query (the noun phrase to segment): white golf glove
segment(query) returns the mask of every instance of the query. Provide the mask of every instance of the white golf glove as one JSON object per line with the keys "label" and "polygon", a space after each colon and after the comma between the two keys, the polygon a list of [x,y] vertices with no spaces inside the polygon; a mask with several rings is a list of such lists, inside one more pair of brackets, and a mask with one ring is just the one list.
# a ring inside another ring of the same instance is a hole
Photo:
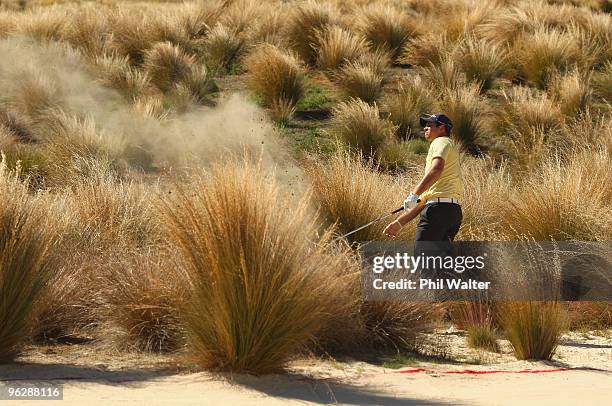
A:
{"label": "white golf glove", "polygon": [[403,204],[404,209],[406,210],[411,209],[417,206],[419,200],[419,196],[411,192],[405,200]]}

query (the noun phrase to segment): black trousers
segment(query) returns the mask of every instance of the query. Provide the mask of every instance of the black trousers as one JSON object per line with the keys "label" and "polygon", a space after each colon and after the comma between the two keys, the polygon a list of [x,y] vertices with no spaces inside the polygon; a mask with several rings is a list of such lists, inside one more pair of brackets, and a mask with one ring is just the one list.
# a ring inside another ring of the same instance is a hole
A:
{"label": "black trousers", "polygon": [[462,220],[462,211],[460,205],[453,203],[433,203],[428,205],[421,211],[416,233],[415,241],[447,241],[452,242],[459,230]]}
{"label": "black trousers", "polygon": [[[419,256],[440,257],[453,256],[452,242],[459,230],[462,220],[462,211],[460,205],[453,203],[434,203],[426,205],[421,213],[417,226],[414,250],[414,256]],[[421,269],[421,277],[433,278],[442,276],[443,272],[437,267],[429,267],[426,269]]]}

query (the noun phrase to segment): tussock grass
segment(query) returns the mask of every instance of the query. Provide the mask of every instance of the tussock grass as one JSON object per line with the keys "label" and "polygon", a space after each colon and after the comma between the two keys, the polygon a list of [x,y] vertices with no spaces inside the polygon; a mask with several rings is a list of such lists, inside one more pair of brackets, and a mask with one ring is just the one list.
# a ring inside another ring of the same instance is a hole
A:
{"label": "tussock grass", "polygon": [[100,82],[106,86],[116,89],[118,91],[129,100],[133,101],[147,93],[151,90],[150,86],[151,84],[150,77],[148,73],[134,68],[130,65],[128,57],[110,56],[107,55],[98,57],[94,61],[94,65],[96,72],[100,77]]}
{"label": "tussock grass", "polygon": [[341,257],[326,255],[324,247],[309,242],[313,235],[313,224],[307,213],[307,200],[303,201],[297,208],[279,195],[278,190],[257,169],[246,165],[232,164],[213,168],[211,173],[195,180],[189,190],[181,189],[163,207],[164,222],[168,227],[168,237],[185,258],[185,265],[194,289],[186,315],[186,326],[195,359],[204,367],[256,373],[275,371],[291,356],[297,353],[305,343],[324,327],[333,314],[344,312],[345,303],[335,295],[343,285],[339,265],[344,263]]}
{"label": "tussock grass", "polygon": [[185,305],[185,300],[189,296],[185,291],[189,286],[186,276],[166,258],[172,257],[170,253],[165,254],[166,260],[156,255],[141,255],[134,253],[131,257],[119,262],[106,273],[105,278],[106,286],[102,293],[102,303],[98,312],[104,323],[104,327],[108,332],[108,336],[104,339],[115,347],[146,352],[173,352],[184,346],[186,337],[181,312]]}
{"label": "tussock grass", "polygon": [[611,104],[612,104],[612,61],[607,63],[602,71],[596,72],[593,75],[592,80],[592,84],[596,95]]}
{"label": "tussock grass", "polygon": [[179,47],[168,42],[162,42],[156,44],[144,54],[143,65],[144,70],[150,78],[151,83],[153,84],[163,92],[168,92],[172,90],[177,82],[183,81],[191,73],[192,67],[195,63],[195,59],[191,56],[184,53]]}
{"label": "tussock grass", "polygon": [[383,91],[384,77],[371,66],[367,64],[356,62],[358,63],[349,63],[342,67],[337,74],[334,75],[334,79],[338,86],[344,94],[346,98],[357,98],[369,104],[375,103],[382,95]]}
{"label": "tussock grass", "polygon": [[317,65],[323,69],[328,70],[334,70],[339,68],[345,63],[357,61],[367,49],[366,44],[364,39],[359,37],[351,32],[340,27],[334,26],[317,33],[317,41],[319,45],[317,48]]}
{"label": "tussock grass", "polygon": [[217,71],[228,70],[233,63],[236,63],[244,47],[245,42],[243,36],[231,29],[221,24],[218,24],[210,30],[204,42],[204,45],[207,65],[212,69]]}
{"label": "tussock grass", "polygon": [[75,115],[68,114],[62,110],[50,110],[46,116],[45,122],[46,126],[43,140],[45,152],[42,170],[46,186],[53,187],[68,185],[80,178],[95,175],[99,170],[115,172],[120,171],[123,166],[121,159],[123,144],[117,139],[113,140],[96,129],[95,123],[91,117],[82,118]]}
{"label": "tussock grass", "polygon": [[388,6],[384,6],[377,4],[366,8],[360,16],[360,20],[358,24],[358,29],[366,39],[373,49],[381,49],[389,52],[393,62],[398,57],[407,41],[414,36],[418,35],[419,31],[417,23],[408,16],[400,11]]}
{"label": "tussock grass", "polygon": [[539,88],[545,89],[549,86],[552,76],[557,72],[563,73],[569,70],[572,65],[578,62],[578,46],[574,38],[567,34],[554,29],[538,29],[532,33],[527,33],[523,34],[512,52],[519,70],[519,75]]}
{"label": "tussock grass", "polygon": [[428,112],[437,111],[436,101],[432,93],[427,87],[421,77],[417,76],[412,78],[404,80],[397,85],[397,91],[389,96],[385,102],[385,106],[389,114],[389,119],[398,126],[396,133],[400,139],[406,139],[418,137],[422,129],[418,119],[421,114]]}
{"label": "tussock grass", "polygon": [[495,323],[495,316],[493,304],[485,301],[467,301],[463,302],[453,303],[451,307],[451,317],[453,321],[459,328],[467,330],[467,342],[470,347],[483,349],[495,352],[499,352],[499,345],[497,341],[497,335]]}
{"label": "tussock grass", "polygon": [[482,91],[487,91],[493,86],[494,82],[507,68],[507,61],[508,57],[504,49],[491,42],[469,38],[462,44],[458,54],[455,58],[459,61],[459,65],[469,81],[479,82]]}
{"label": "tussock grass", "polygon": [[375,105],[371,105],[361,100],[353,98],[334,107],[332,111],[331,133],[340,140],[350,149],[358,152],[362,154],[367,158],[376,156],[377,151],[382,144],[393,135],[395,131],[395,127],[392,123],[385,119],[380,119],[379,108]]}
{"label": "tussock grass", "polygon": [[457,238],[461,240],[473,240],[477,241],[490,240],[504,240],[507,230],[501,219],[505,218],[507,207],[506,203],[513,192],[515,181],[511,175],[508,162],[503,161],[499,163],[490,158],[470,158],[461,156],[463,183],[470,186],[464,188],[464,196],[462,204],[463,220],[461,228]]}
{"label": "tussock grass", "polygon": [[248,72],[248,85],[251,91],[261,96],[266,106],[274,107],[277,116],[281,116],[279,108],[285,109],[294,106],[304,94],[304,69],[297,57],[290,53],[284,52],[271,44],[263,44],[247,57],[245,62]]}
{"label": "tussock grass", "polygon": [[560,302],[536,302],[532,301],[524,302],[514,301],[516,302],[502,302],[499,306],[499,313],[505,336],[511,343],[516,358],[521,360],[530,359],[537,359],[550,360],[555,353],[561,335],[565,327],[565,316]]}
{"label": "tussock grass", "polygon": [[440,97],[446,90],[451,91],[456,90],[460,85],[465,85],[466,81],[465,75],[461,70],[459,65],[449,56],[447,56],[437,64],[430,63],[428,66],[419,68],[419,74],[433,89],[437,96]]}
{"label": "tussock grass", "polygon": [[473,154],[479,154],[480,149],[479,144],[486,140],[488,135],[485,125],[485,120],[489,112],[489,108],[484,100],[480,96],[480,87],[472,83],[464,86],[459,86],[454,89],[447,89],[441,104],[441,108],[448,116],[451,120],[453,124],[451,136],[455,138],[465,150]]}
{"label": "tussock grass", "polygon": [[4,192],[0,212],[1,229],[0,246],[1,259],[0,270],[0,362],[9,362],[21,351],[26,339],[33,320],[35,307],[47,288],[55,270],[51,266],[51,253],[58,240],[58,229],[49,218],[45,217],[45,211],[37,203],[35,198],[28,195],[27,186],[19,179],[18,175],[9,171],[3,159],[0,165],[0,183]]}
{"label": "tussock grass", "polygon": [[592,91],[590,85],[590,77],[582,75],[577,69],[566,75],[553,78],[551,86],[551,92],[563,115],[570,118],[575,117],[585,112],[592,105]]}
{"label": "tussock grass", "polygon": [[326,3],[311,1],[306,1],[300,3],[294,7],[288,19],[285,34],[289,45],[303,61],[310,64],[314,64],[316,60],[318,46],[317,37],[317,33],[336,23],[338,19],[337,11],[330,3]]}
{"label": "tussock grass", "polygon": [[[316,197],[324,214],[331,223],[337,222],[340,232],[346,233],[370,221],[386,212],[390,212],[401,205],[409,186],[410,175],[406,176],[406,184],[401,184],[391,176],[378,173],[372,162],[364,161],[361,157],[346,153],[338,153],[326,162],[314,162],[306,168],[306,172],[311,180]],[[381,222],[358,232],[348,237],[352,241],[379,240],[382,235],[382,231],[386,225]],[[414,238],[414,227],[404,227],[398,238],[409,240]]]}
{"label": "tussock grass", "polygon": [[587,150],[571,156],[566,164],[554,157],[544,162],[541,168],[523,182],[509,202],[511,209],[507,211],[504,220],[504,226],[509,234],[525,234],[536,241],[557,240],[609,240],[611,234],[609,210],[606,208],[611,194],[610,189],[601,186],[610,184],[609,157],[605,151]]}
{"label": "tussock grass", "polygon": [[409,40],[405,45],[398,60],[400,63],[421,66],[428,66],[430,63],[435,65],[440,63],[452,50],[454,46],[452,42],[448,40],[444,33],[438,33],[432,32]]}
{"label": "tussock grass", "polygon": [[30,12],[26,19],[24,18],[18,28],[20,32],[41,41],[48,41],[61,40],[66,35],[68,28],[67,15],[64,13],[50,10],[40,13],[36,13]]}

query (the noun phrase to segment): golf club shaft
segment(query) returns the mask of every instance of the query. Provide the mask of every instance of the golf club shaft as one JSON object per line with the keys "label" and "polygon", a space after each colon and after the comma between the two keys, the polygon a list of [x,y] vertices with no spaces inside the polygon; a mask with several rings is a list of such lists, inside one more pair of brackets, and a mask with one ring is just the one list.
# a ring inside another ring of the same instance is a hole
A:
{"label": "golf club shaft", "polygon": [[341,236],[334,239],[333,242],[353,234],[371,225],[389,217],[405,209],[403,208],[405,207],[401,207],[389,213],[387,213],[375,219],[364,225]]}

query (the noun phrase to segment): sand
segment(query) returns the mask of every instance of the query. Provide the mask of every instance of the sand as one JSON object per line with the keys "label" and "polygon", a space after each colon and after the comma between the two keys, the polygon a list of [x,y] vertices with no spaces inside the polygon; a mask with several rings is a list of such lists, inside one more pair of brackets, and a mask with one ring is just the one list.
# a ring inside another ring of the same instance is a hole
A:
{"label": "sand", "polygon": [[[585,333],[574,333],[564,336],[555,358],[549,362],[517,361],[511,356],[507,343],[502,343],[502,353],[496,354],[476,351],[465,348],[465,337],[461,332],[440,333],[435,339],[450,349],[447,357],[457,360],[411,359],[399,369],[384,368],[385,363],[348,360],[331,360],[311,359],[295,361],[290,364],[286,374],[259,376],[216,374],[205,372],[190,372],[169,357],[94,351],[85,345],[77,346],[30,347],[17,364],[0,365],[0,385],[31,378],[64,384],[64,400],[45,403],[68,405],[117,405],[121,404],[172,405],[280,405],[291,404],[404,405],[512,405],[518,404],[557,405],[608,405],[612,394],[612,337],[609,331],[602,336]],[[482,374],[451,374],[466,371],[507,371],[502,373]],[[545,373],[517,373],[525,370],[558,370]],[[15,404],[32,402],[10,402]]]}

